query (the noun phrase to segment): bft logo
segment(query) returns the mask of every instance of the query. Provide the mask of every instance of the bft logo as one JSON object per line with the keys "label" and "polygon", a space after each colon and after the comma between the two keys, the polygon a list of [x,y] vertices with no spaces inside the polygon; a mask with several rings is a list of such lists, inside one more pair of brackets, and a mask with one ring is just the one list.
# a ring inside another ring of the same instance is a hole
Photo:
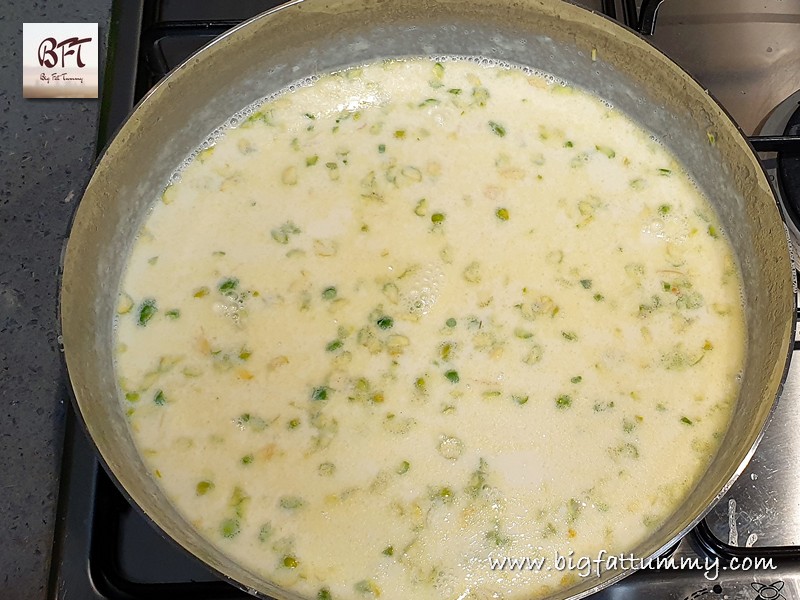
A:
{"label": "bft logo", "polygon": [[99,44],[98,27],[96,23],[23,23],[23,96],[27,98],[98,98],[98,66]]}
{"label": "bft logo", "polygon": [[[41,67],[52,68],[58,66],[65,69],[67,66],[67,57],[71,55],[76,55],[75,61],[78,67],[82,68],[86,66],[81,57],[81,53],[82,45],[92,41],[91,37],[81,39],[74,37],[58,42],[55,38],[49,37],[40,42],[38,53],[38,60]],[[60,54],[55,51],[60,49]]]}

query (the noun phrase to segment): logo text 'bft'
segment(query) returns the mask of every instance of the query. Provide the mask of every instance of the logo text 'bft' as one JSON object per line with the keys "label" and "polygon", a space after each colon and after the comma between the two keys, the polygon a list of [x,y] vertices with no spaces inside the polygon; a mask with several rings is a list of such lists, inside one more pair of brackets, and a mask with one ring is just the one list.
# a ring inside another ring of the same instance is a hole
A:
{"label": "logo text 'bft'", "polygon": [[[77,67],[82,68],[86,66],[81,57],[81,52],[82,44],[91,42],[92,37],[80,39],[76,37],[69,38],[59,42],[54,37],[48,37],[41,42],[38,51],[38,59],[40,66],[48,68],[59,66],[62,68],[67,68],[67,56],[75,55]],[[60,49],[60,54],[55,51]],[[77,46],[77,50],[73,49]]]}

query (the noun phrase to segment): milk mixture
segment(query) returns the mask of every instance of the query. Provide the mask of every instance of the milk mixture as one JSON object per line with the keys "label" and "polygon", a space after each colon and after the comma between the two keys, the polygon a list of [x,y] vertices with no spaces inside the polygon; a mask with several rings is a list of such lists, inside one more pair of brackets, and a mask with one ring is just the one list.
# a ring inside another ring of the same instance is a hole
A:
{"label": "milk mixture", "polygon": [[411,60],[383,62],[330,75],[265,102],[195,157],[157,201],[133,249],[120,291],[116,357],[122,400],[143,459],[170,499],[213,545],[266,579],[318,600],[346,598],[534,598],[571,585],[581,578],[576,572],[491,570],[490,558],[629,552],[679,506],[715,453],[738,393],[745,343],[740,274],[715,214],[672,156],[623,114],[593,97],[535,73],[465,60]]}

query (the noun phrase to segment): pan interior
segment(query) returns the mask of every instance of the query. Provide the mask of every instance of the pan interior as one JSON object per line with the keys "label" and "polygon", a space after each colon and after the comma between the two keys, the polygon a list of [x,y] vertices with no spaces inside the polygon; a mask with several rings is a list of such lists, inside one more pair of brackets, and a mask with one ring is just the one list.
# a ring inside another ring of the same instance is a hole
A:
{"label": "pan interior", "polygon": [[[116,296],[129,250],[149,208],[181,161],[232,115],[244,107],[309,75],[329,72],[383,58],[423,55],[484,56],[549,72],[608,101],[641,124],[678,157],[713,204],[735,250],[742,273],[749,338],[741,394],[727,433],[707,472],[681,508],[654,535],[633,552],[638,556],[649,556],[671,543],[704,513],[738,473],[760,436],[781,385],[793,323],[793,285],[785,232],[763,172],[734,125],[700,87],[649,45],[611,22],[565,3],[554,1],[505,2],[489,0],[476,3],[418,0],[348,0],[330,5],[323,0],[299,1],[245,24],[215,42],[187,62],[150,93],[106,149],[80,205],[66,251],[61,306],[66,359],[79,411],[109,470],[137,505],[174,540],[246,589],[283,598],[292,597],[231,562],[203,540],[168,503],[156,483],[147,475],[127,428],[114,375],[112,338]],[[622,574],[611,570],[599,580],[587,580],[557,597],[586,594]]]}

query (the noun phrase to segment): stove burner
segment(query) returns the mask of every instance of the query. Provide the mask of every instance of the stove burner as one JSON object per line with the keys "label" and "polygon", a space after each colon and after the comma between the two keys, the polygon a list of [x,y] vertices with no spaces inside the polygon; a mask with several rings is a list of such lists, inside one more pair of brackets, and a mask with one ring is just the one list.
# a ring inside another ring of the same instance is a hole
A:
{"label": "stove burner", "polygon": [[[800,150],[794,150],[779,154],[777,164],[778,175],[781,188],[781,193],[785,209],[789,216],[798,228],[800,228]],[[800,135],[800,103],[798,103],[785,128],[784,135],[796,136]]]}
{"label": "stove burner", "polygon": [[[785,597],[781,592],[784,586],[784,581],[778,581],[771,584],[763,584],[756,582],[752,582],[751,586],[758,594],[755,600],[773,600],[784,599]],[[791,135],[788,132],[787,135]]]}

